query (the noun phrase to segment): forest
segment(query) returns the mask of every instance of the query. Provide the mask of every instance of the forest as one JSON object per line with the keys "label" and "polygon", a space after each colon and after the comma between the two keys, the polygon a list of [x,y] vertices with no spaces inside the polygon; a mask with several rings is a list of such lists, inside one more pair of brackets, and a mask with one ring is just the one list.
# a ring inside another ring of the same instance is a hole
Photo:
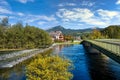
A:
{"label": "forest", "polygon": [[109,26],[101,30],[94,29],[91,33],[86,33],[81,36],[82,39],[120,39],[120,25],[113,25]]}
{"label": "forest", "polygon": [[20,22],[15,23],[17,24],[11,25],[10,26],[9,21],[7,17],[3,18],[0,22],[0,49],[24,49],[39,48],[43,48],[48,47],[52,44],[52,40],[48,33],[43,30],[38,28],[34,26],[31,26],[27,24],[24,27],[23,24]]}

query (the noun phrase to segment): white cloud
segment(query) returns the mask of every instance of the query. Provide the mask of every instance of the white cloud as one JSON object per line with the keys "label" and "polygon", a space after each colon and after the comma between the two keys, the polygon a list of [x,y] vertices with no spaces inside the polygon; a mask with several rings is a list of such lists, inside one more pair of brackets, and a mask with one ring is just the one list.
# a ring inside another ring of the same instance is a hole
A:
{"label": "white cloud", "polygon": [[119,5],[120,4],[120,0],[117,0],[116,4]]}
{"label": "white cloud", "polygon": [[98,12],[98,14],[103,18],[107,19],[111,19],[119,15],[120,13],[117,11],[112,11],[100,9],[96,11]]}
{"label": "white cloud", "polygon": [[88,19],[92,17],[93,17],[94,14],[88,9],[84,8],[85,9],[79,8],[73,8],[72,10],[64,9],[59,9],[59,11],[55,14],[59,17],[65,19],[69,21],[79,21],[84,19]]}
{"label": "white cloud", "polygon": [[0,19],[7,17],[8,16],[2,15],[0,15]]}
{"label": "white cloud", "polygon": [[106,24],[111,25],[120,25],[120,11],[113,11],[100,9],[96,11],[98,12],[97,13],[101,16],[98,17],[106,23]]}
{"label": "white cloud", "polygon": [[74,3],[68,3],[65,5],[72,6],[76,6],[76,4]]}
{"label": "white cloud", "polygon": [[0,3],[2,5],[7,5],[8,6],[9,5],[7,1],[3,0],[1,0]]}
{"label": "white cloud", "polygon": [[84,22],[89,25],[100,26],[107,24],[99,19],[91,18],[87,19],[84,19],[80,21]]}
{"label": "white cloud", "polygon": [[40,21],[39,20],[38,25],[42,25],[48,22]]}
{"label": "white cloud", "polygon": [[1,0],[0,3],[0,14],[12,14],[12,11],[10,10],[10,6],[6,0]]}
{"label": "white cloud", "polygon": [[0,0],[0,6],[7,8],[9,8],[10,7],[8,2],[5,0]]}
{"label": "white cloud", "polygon": [[[39,27],[40,25],[40,28],[45,29],[45,28],[58,25],[58,21],[56,19],[53,15],[49,16],[43,15],[39,15],[27,14],[19,12],[17,12],[15,13],[10,15],[9,18],[11,24],[11,20],[13,24],[17,22],[18,21],[23,21],[23,24],[29,23],[27,24],[33,25]],[[1,13],[0,17],[1,19],[5,17],[9,17],[4,14],[3,13],[3,16]]]}
{"label": "white cloud", "polygon": [[62,3],[58,5],[59,7],[70,6],[76,6],[76,4],[74,3]]}
{"label": "white cloud", "polygon": [[115,25],[120,24],[119,21],[120,23],[120,11],[114,11],[99,9],[100,10],[91,11],[90,9],[84,8],[73,8],[69,9],[61,8],[63,9],[59,9],[57,13],[56,11],[56,15],[60,18],[62,22],[61,23],[65,24],[72,23],[78,25],[75,23],[79,23],[77,24],[81,23],[88,26],[98,26],[103,27],[103,26],[105,27],[109,25],[115,24],[117,24]]}
{"label": "white cloud", "polygon": [[86,6],[91,7],[95,5],[95,2],[85,1],[84,0],[81,4],[82,6]]}
{"label": "white cloud", "polygon": [[46,16],[39,16],[39,18],[47,21],[53,21],[57,19],[53,16],[48,16],[50,17]]}
{"label": "white cloud", "polygon": [[115,25],[113,24],[117,25],[120,25],[120,11],[115,11],[105,10],[101,9],[93,11],[93,13],[90,9],[84,8],[76,8],[68,9],[62,8],[64,9],[59,9],[57,13],[55,14],[61,19],[61,23],[66,24],[66,23],[69,24],[69,23],[76,24],[77,27],[77,24],[81,23],[86,26],[89,27],[94,26],[105,27],[111,25]]}
{"label": "white cloud", "polygon": [[0,6],[0,14],[12,14],[12,11],[9,10],[5,8]]}
{"label": "white cloud", "polygon": [[20,2],[20,3],[24,3],[24,4],[28,2],[34,2],[34,0],[16,0]]}
{"label": "white cloud", "polygon": [[39,20],[36,24],[39,28],[46,29],[48,29],[57,25],[59,25],[59,22],[57,21],[45,21]]}
{"label": "white cloud", "polygon": [[76,8],[71,9],[73,10],[63,9],[59,9],[59,10],[56,14],[58,17],[67,19],[71,20],[76,19],[88,18],[93,16],[93,14],[90,10],[86,9]]}
{"label": "white cloud", "polygon": [[74,25],[74,22],[78,23],[82,23],[87,25],[98,26],[102,26],[107,24],[107,23],[103,21],[100,17],[96,16],[95,17],[95,12],[93,12],[90,10],[86,8],[78,8],[66,9],[62,8],[64,9],[59,9],[59,10],[56,14],[60,19],[61,17],[61,21],[64,23],[67,23],[65,22],[69,23],[73,23]]}
{"label": "white cloud", "polygon": [[26,14],[19,12],[16,14],[19,16],[24,16]]}
{"label": "white cloud", "polygon": [[53,16],[48,16],[50,17],[43,15],[33,15],[29,14],[29,16],[28,14],[26,18],[24,15],[24,18],[28,23],[33,22],[40,20],[49,21],[55,21],[57,19]]}

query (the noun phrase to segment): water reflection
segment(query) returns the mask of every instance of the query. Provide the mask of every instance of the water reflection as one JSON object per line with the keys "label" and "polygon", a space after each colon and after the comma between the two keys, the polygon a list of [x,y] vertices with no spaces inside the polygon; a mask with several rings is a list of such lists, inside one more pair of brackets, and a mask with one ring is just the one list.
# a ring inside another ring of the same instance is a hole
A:
{"label": "water reflection", "polygon": [[[90,80],[90,78],[87,68],[86,62],[86,58],[84,52],[83,46],[81,45],[65,45],[63,49],[62,47],[62,50],[59,51],[59,54],[60,56],[63,55],[67,58],[71,60],[72,61],[74,66],[74,70],[72,72],[74,76],[72,80]],[[57,47],[59,47],[58,45]]]}
{"label": "water reflection", "polygon": [[29,62],[33,59],[28,59],[30,60],[27,60],[17,65],[12,68],[10,68],[0,69],[0,80],[26,80],[25,67],[28,63],[29,65]]}
{"label": "water reflection", "polygon": [[54,46],[54,49],[53,54],[59,53],[64,46],[65,45],[59,45],[59,48],[58,46]]}
{"label": "water reflection", "polygon": [[53,54],[59,54],[61,50],[65,47],[69,47],[74,45],[72,44],[68,44],[64,45],[54,46],[53,51],[54,49]]}
{"label": "water reflection", "polygon": [[111,59],[110,58],[108,62],[110,62],[107,64],[111,66],[108,66],[111,71],[111,72],[115,73],[112,75],[117,79],[115,80],[120,80],[120,64]]}
{"label": "water reflection", "polygon": [[4,70],[0,70],[0,80],[23,80],[21,79],[25,78],[25,74],[24,70],[25,72],[24,68],[23,68],[19,66],[18,67],[16,66],[15,68],[5,69]]}
{"label": "water reflection", "polygon": [[[119,64],[106,56],[101,53],[102,54],[96,55],[89,55],[85,56],[87,57],[87,63],[89,72],[91,76],[92,80],[120,80],[120,78],[115,76],[113,75],[115,75],[117,70],[120,72],[120,65],[120,64]],[[113,69],[109,67],[113,66],[111,65],[118,66],[119,66],[118,70],[117,68],[116,70],[115,67]],[[120,76],[120,73],[116,73],[119,74]]]}

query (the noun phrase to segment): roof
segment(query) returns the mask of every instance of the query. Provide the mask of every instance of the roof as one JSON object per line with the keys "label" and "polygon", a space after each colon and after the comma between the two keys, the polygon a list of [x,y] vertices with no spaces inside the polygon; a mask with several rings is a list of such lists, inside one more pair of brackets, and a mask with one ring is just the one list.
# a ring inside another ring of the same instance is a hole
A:
{"label": "roof", "polygon": [[49,33],[51,37],[52,36],[59,36],[63,33],[60,31],[53,31]]}

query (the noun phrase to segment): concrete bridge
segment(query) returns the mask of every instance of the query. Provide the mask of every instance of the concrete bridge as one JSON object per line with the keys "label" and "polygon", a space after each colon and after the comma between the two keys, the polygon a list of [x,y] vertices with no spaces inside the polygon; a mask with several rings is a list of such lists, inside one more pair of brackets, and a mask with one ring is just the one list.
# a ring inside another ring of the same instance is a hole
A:
{"label": "concrete bridge", "polygon": [[95,40],[84,40],[82,43],[84,46],[88,54],[96,54],[103,53],[114,60],[120,63],[120,39],[99,39]]}

